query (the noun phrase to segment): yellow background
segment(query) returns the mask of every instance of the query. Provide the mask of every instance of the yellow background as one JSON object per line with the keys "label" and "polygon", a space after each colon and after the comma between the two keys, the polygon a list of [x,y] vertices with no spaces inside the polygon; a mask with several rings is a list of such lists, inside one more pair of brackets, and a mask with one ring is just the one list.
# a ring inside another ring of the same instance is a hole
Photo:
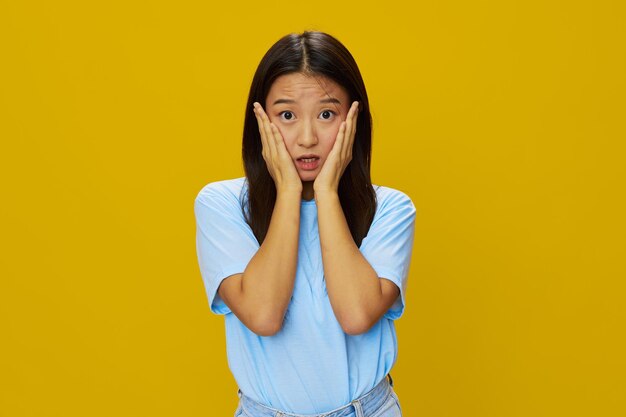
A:
{"label": "yellow background", "polygon": [[373,181],[408,193],[417,208],[416,232],[405,314],[397,323],[400,347],[398,362],[392,373],[405,416],[626,416],[625,209],[625,10],[622,1],[437,1],[419,2],[315,1],[41,2],[5,0],[0,3],[0,152],[2,241],[0,271],[0,417],[53,416],[232,416],[237,402],[236,385],[227,366],[223,318],[210,313],[196,258],[193,199],[206,182],[243,176],[240,151],[244,108],[252,75],[264,52],[282,35],[307,29],[324,30],[338,37],[355,55],[368,89],[374,121]]}

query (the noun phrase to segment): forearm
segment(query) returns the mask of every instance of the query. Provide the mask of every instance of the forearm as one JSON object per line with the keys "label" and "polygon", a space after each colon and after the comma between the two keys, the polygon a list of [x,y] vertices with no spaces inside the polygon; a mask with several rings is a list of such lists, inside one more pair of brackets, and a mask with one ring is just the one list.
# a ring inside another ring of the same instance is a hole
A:
{"label": "forearm", "polygon": [[316,193],[316,201],[318,209],[318,223],[326,284],[328,294],[335,315],[342,326],[348,333],[352,333],[351,329],[363,327],[361,323],[370,323],[373,316],[381,303],[382,295],[380,280],[376,272],[360,252],[352,237],[342,209],[338,195],[334,192],[326,192],[322,194]]}
{"label": "forearm", "polygon": [[281,322],[288,306],[293,292],[296,271],[298,246],[300,215],[300,193],[292,192],[279,192],[274,208],[268,231],[262,245],[246,267],[242,279],[242,296],[247,299],[252,313],[262,320],[276,320]]}

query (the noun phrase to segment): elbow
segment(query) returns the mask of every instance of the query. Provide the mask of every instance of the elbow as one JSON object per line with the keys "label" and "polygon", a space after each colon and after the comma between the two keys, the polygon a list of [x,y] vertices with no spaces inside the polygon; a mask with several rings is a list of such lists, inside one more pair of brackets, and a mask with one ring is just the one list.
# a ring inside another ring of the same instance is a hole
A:
{"label": "elbow", "polygon": [[372,327],[374,323],[366,317],[362,317],[360,318],[356,315],[352,315],[349,317],[345,318],[340,321],[340,325],[345,333],[352,336],[362,334],[368,332]]}
{"label": "elbow", "polygon": [[250,323],[249,329],[257,335],[267,337],[272,336],[279,332],[282,328],[283,321],[282,318],[267,316],[257,315]]}
{"label": "elbow", "polygon": [[282,327],[282,324],[268,323],[261,323],[263,324],[258,324],[251,329],[253,332],[259,336],[267,337],[272,336],[279,332]]}

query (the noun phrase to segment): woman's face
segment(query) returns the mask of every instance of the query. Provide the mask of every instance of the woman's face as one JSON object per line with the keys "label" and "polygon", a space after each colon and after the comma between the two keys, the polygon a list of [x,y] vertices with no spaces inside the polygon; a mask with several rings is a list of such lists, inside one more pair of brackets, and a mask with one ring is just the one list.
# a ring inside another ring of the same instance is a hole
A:
{"label": "woman's face", "polygon": [[[316,75],[306,75],[302,73],[290,73],[277,78],[272,85],[266,99],[265,109],[270,121],[276,125],[284,140],[287,150],[292,158],[302,181],[313,181],[318,174],[334,144],[341,122],[345,120],[350,106],[348,93],[344,88],[327,77]],[[301,159],[308,156],[316,159],[310,162]]]}

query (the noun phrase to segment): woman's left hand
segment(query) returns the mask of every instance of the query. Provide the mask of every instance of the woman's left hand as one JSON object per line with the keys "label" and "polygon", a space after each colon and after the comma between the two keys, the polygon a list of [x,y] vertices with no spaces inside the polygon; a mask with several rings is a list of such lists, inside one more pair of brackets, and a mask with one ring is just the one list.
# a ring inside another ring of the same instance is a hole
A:
{"label": "woman's left hand", "polygon": [[355,100],[349,110],[346,119],[340,126],[336,139],[328,156],[313,184],[314,193],[328,191],[337,192],[340,179],[349,163],[352,159],[352,149],[356,131],[359,103]]}

